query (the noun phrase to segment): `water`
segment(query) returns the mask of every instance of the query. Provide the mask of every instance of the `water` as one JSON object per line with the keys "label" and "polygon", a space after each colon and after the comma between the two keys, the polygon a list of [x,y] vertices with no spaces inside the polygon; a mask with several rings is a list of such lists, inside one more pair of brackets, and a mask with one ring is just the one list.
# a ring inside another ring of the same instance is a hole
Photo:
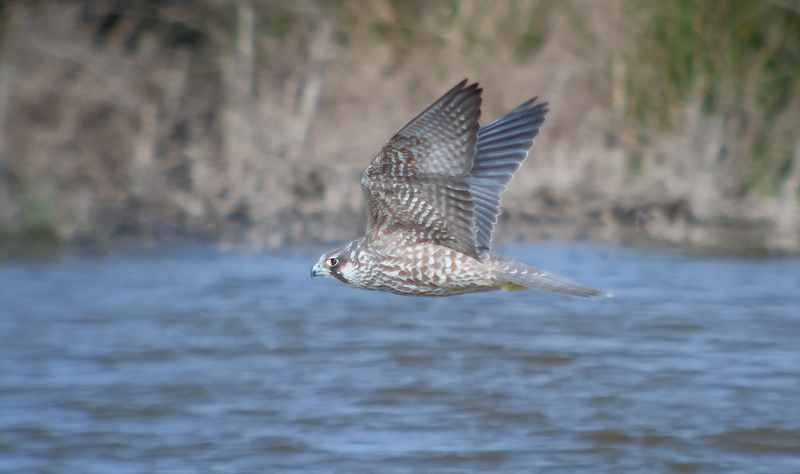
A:
{"label": "water", "polygon": [[588,300],[531,292],[498,292],[439,299],[412,298],[350,289],[335,282],[307,277],[318,253],[255,255],[199,249],[159,251],[149,255],[0,263],[0,472],[123,473],[375,472],[388,473],[443,472],[800,473],[800,261],[698,258],[591,246],[545,246],[504,250],[506,254],[616,294],[614,299]]}

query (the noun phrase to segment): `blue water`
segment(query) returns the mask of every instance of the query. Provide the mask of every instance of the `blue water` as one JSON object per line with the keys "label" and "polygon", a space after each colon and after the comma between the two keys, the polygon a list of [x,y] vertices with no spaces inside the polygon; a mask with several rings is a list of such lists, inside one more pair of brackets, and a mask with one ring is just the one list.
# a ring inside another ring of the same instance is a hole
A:
{"label": "blue water", "polygon": [[307,277],[319,252],[255,254],[197,249],[161,249],[146,255],[67,257],[48,262],[0,262],[0,472],[86,473],[417,472],[800,473],[800,261],[692,257],[604,247],[557,245],[503,250],[505,254],[615,294],[615,298],[589,300],[530,291],[488,293],[439,299],[414,298],[349,289],[336,282]]}

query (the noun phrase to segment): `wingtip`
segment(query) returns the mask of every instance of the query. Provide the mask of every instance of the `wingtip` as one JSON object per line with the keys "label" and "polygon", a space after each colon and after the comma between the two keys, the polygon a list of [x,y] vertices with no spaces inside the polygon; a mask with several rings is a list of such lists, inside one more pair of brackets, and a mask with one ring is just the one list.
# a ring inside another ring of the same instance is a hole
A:
{"label": "wingtip", "polygon": [[478,88],[480,87],[479,82],[474,82],[470,84],[468,78],[464,78],[451,89],[452,90],[461,90],[465,89]]}
{"label": "wingtip", "polygon": [[470,90],[480,94],[484,90],[480,86],[478,80],[470,84],[468,78],[465,78],[462,80],[452,88],[450,92],[454,92],[458,91],[458,92]]}

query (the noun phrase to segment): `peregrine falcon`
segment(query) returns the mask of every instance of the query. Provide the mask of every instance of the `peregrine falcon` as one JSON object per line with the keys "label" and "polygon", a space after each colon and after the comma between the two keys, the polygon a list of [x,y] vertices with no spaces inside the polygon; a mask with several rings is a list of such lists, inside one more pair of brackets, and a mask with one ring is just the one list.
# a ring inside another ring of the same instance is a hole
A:
{"label": "peregrine falcon", "polygon": [[322,255],[311,270],[311,276],[325,276],[355,288],[386,291],[404,295],[445,296],[502,289],[509,290],[533,289],[587,297],[607,294],[494,253],[491,249],[492,234],[500,211],[500,196],[532,146],[548,111],[547,103],[535,104],[537,97],[529,100],[499,119],[483,127],[479,124],[482,90],[477,83],[467,85],[466,78],[411,121],[389,140],[363,173],[361,184],[366,200],[368,217],[366,235],[340,248]]}

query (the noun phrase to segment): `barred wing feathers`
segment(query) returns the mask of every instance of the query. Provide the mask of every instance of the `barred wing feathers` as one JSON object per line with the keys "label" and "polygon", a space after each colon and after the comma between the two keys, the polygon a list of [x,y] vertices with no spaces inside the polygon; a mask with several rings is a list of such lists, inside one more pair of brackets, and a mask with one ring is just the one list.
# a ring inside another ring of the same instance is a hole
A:
{"label": "barred wing feathers", "polygon": [[494,226],[500,211],[500,196],[528,154],[528,150],[533,144],[548,111],[548,103],[534,104],[537,98],[533,98],[502,117],[483,127],[478,132],[475,158],[470,174],[469,184],[475,207],[477,242],[478,248],[482,250],[490,249]]}
{"label": "barred wing feathers", "polygon": [[420,241],[435,241],[477,258],[478,254],[475,232],[475,214],[468,180],[475,153],[479,123],[482,90],[475,83],[467,87],[465,79],[404,127],[385,145],[363,174],[362,183],[368,210],[367,238],[375,238],[380,234],[402,229],[409,231]]}
{"label": "barred wing feathers", "polygon": [[490,249],[493,232],[500,210],[500,196],[526,156],[548,112],[547,103],[535,104],[536,98],[529,100],[499,119],[483,127],[479,127],[481,90],[476,83],[468,86],[465,79],[405,126],[386,144],[364,172],[361,182],[368,208],[367,237],[372,238],[399,230],[409,231],[418,241],[433,241],[478,258],[483,251]]}

